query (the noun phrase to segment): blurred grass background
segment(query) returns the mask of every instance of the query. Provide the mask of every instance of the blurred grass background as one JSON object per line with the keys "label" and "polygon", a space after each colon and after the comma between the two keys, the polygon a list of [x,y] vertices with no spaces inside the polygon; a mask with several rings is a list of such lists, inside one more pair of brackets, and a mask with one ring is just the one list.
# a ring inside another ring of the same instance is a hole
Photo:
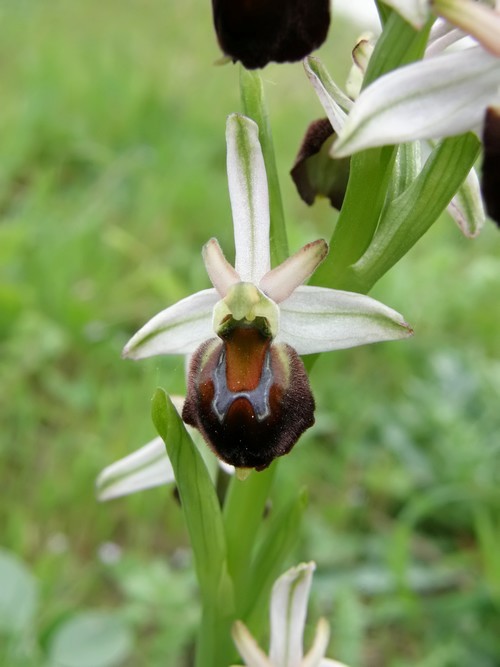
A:
{"label": "blurred grass background", "polygon": [[[82,609],[114,610],[133,630],[134,644],[124,665],[186,667],[198,609],[181,513],[171,490],[164,487],[100,506],[94,500],[93,482],[100,469],[154,436],[149,414],[151,393],[159,383],[172,393],[183,393],[183,359],[154,359],[136,364],[120,360],[121,346],[140,325],[164,306],[209,284],[200,257],[201,244],[215,235],[231,257],[232,230],[225,172],[224,117],[240,109],[237,66],[213,67],[219,53],[212,29],[210,3],[199,0],[3,0],[0,9],[0,358],[1,546],[22,560],[38,580],[37,635],[16,648],[0,634],[1,665],[39,665],[58,625]],[[377,285],[372,294],[403,313],[417,331],[413,339],[324,355],[313,371],[312,382],[318,405],[316,426],[280,465],[281,489],[310,488],[310,504],[296,559],[316,559],[315,610],[332,620],[331,655],[361,667],[497,667],[500,663],[500,439],[498,334],[500,281],[498,232],[490,223],[477,241],[467,241],[445,215],[415,249]],[[323,114],[299,64],[267,67],[264,74],[292,249],[319,236],[329,237],[335,215],[323,201],[310,210],[299,200],[287,175],[308,122]],[[359,29],[339,19],[320,55],[337,79],[345,80],[351,43]]]}

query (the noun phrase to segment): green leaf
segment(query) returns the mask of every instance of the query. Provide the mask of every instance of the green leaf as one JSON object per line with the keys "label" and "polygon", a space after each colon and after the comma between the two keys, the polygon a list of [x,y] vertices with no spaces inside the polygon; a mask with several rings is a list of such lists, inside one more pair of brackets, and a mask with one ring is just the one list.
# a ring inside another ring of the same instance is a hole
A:
{"label": "green leaf", "polygon": [[468,133],[463,135],[446,139],[437,146],[427,160],[420,174],[406,190],[387,207],[380,225],[368,250],[353,268],[352,281],[362,290],[367,290],[398,261],[408,252],[438,218],[444,210],[472,168],[478,156],[480,146],[479,141],[475,135]]}
{"label": "green leaf", "polygon": [[0,549],[0,632],[11,634],[17,634],[30,627],[33,622],[37,607],[38,597],[38,588],[36,579],[20,559],[7,551]]}
{"label": "green leaf", "polygon": [[173,469],[194,554],[197,574],[202,596],[208,600],[221,594],[221,588],[226,589],[226,570],[227,566],[226,545],[221,510],[214,486],[202,458],[186,430],[183,423],[170,399],[162,389],[158,389],[153,397],[152,416],[154,424],[159,434],[164,440]]}
{"label": "green leaf", "polygon": [[63,623],[57,630],[50,644],[49,651],[49,664],[54,667],[113,667],[121,664],[131,654],[133,643],[132,634],[127,624],[115,614],[102,611],[87,611],[78,614]]}

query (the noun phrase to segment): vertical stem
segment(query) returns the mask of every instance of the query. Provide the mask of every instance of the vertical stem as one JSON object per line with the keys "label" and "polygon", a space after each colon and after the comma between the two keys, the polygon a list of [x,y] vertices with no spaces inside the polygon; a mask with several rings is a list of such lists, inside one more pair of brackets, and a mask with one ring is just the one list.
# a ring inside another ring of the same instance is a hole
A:
{"label": "vertical stem", "polygon": [[236,654],[231,635],[231,627],[233,620],[226,610],[221,609],[216,599],[210,602],[205,600],[203,605],[201,622],[196,643],[195,667],[219,667],[229,665],[235,660]]}
{"label": "vertical stem", "polygon": [[271,259],[273,267],[285,260],[289,256],[288,244],[282,200],[273,144],[272,134],[265,101],[263,85],[260,76],[257,72],[247,70],[241,65],[240,72],[240,88],[243,110],[246,115],[257,123],[259,130],[259,136],[266,168],[269,192],[270,216],[271,229],[270,231]]}
{"label": "vertical stem", "polygon": [[260,526],[271,487],[274,479],[276,466],[276,462],[263,472],[252,472],[249,478],[244,481],[238,480],[235,476],[231,481],[225,504],[223,517],[227,544],[227,556],[229,573],[233,581],[235,593],[236,614],[245,604],[245,590],[257,534]]}

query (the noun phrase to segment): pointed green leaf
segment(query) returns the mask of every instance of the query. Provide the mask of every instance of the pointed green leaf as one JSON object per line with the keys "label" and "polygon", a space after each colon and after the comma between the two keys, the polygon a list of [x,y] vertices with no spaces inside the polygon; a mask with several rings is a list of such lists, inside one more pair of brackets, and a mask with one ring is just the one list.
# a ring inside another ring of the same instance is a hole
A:
{"label": "pointed green leaf", "polygon": [[[468,133],[463,135],[446,139],[437,146],[427,160],[420,174],[406,191],[388,206],[374,238],[366,253],[353,267],[349,279],[362,291],[366,291],[400,259],[408,252],[438,218],[445,209],[473,166],[479,154],[480,144],[475,135]],[[450,169],[450,165],[455,165],[455,169]]]}
{"label": "pointed green leaf", "polygon": [[165,442],[170,460],[172,464],[195,559],[197,575],[202,595],[207,599],[227,593],[226,568],[226,546],[220,506],[214,487],[202,458],[188,434],[183,423],[170,399],[162,389],[158,389],[153,397],[152,416],[156,429]]}

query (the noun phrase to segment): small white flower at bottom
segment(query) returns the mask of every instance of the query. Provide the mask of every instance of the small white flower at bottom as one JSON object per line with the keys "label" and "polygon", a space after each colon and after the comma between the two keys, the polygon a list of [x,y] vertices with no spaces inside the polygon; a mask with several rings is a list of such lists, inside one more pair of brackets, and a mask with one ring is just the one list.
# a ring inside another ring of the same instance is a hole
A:
{"label": "small white flower at bottom", "polygon": [[272,590],[270,613],[270,644],[269,657],[265,654],[242,621],[236,621],[233,627],[233,638],[240,654],[245,662],[246,667],[347,667],[342,663],[325,657],[330,635],[328,622],[323,618],[318,622],[312,646],[304,656],[303,649],[303,637],[312,576],[316,566],[314,562],[301,564],[289,570],[277,579]]}

